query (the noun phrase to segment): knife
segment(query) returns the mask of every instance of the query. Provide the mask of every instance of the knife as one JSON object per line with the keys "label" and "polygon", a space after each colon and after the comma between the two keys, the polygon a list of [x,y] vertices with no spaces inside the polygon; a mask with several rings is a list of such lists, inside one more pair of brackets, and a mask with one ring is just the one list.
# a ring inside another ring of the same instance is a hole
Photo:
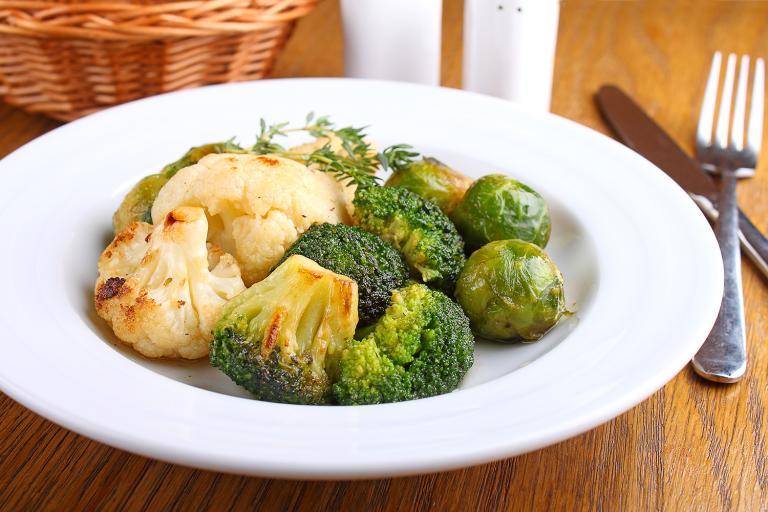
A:
{"label": "knife", "polygon": [[[604,119],[622,142],[666,172],[678,185],[686,191],[709,219],[714,222],[718,215],[717,209],[718,185],[716,181],[702,170],[698,163],[689,157],[661,127],[657,124],[628,96],[617,87],[612,85],[607,85],[600,88],[595,98],[598,107]],[[740,241],[745,252],[760,270],[764,277],[768,279],[768,241],[765,237],[743,212],[739,210]]]}

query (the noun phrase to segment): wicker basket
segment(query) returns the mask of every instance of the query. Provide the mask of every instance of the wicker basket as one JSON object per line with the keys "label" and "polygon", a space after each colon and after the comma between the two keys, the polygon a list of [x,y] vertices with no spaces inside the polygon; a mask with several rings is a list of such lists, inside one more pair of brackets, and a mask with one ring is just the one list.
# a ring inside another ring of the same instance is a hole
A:
{"label": "wicker basket", "polygon": [[52,0],[42,1],[24,0],[0,1],[0,95],[8,103],[62,120],[71,120],[112,105],[159,93],[209,84],[262,78],[269,72],[277,54],[287,39],[296,20],[313,9],[318,0],[191,0],[187,1],[149,0]]}

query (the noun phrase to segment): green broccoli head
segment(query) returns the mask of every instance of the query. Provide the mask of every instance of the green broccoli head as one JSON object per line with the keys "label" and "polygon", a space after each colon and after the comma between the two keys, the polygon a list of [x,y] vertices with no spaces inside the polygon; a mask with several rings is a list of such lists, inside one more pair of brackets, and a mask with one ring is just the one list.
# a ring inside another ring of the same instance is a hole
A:
{"label": "green broccoli head", "polygon": [[352,279],[334,273],[299,255],[295,255],[289,258],[262,281],[255,284],[228,302],[215,328],[210,353],[211,364],[220,369],[234,381],[262,400],[298,404],[325,404],[331,402],[331,383],[336,377],[338,359],[347,340],[353,336],[357,322],[357,285]]}
{"label": "green broccoli head", "polygon": [[342,362],[338,368],[338,379],[333,388],[334,397],[339,404],[352,405],[383,403],[411,400],[413,396],[411,381],[404,367],[393,364],[391,359],[384,355],[378,347],[373,336],[369,336],[362,340],[351,340],[342,354]]}
{"label": "green broccoli head", "polygon": [[362,340],[352,340],[345,346],[338,363],[337,380],[333,386],[334,395],[339,404],[352,405],[400,401],[432,396],[449,392],[456,388],[473,363],[474,340],[467,318],[460,307],[444,294],[420,284],[413,284],[393,292],[391,305],[369,335]]}
{"label": "green broccoli head", "polygon": [[426,283],[452,294],[459,273],[465,262],[464,243],[453,224],[438,206],[408,190],[398,187],[363,186],[357,189],[353,202],[355,208],[354,219],[363,228],[378,235],[391,244],[402,253],[413,274]]}
{"label": "green broccoli head", "polygon": [[392,290],[404,286],[408,278],[408,271],[401,255],[392,247],[377,236],[359,228],[338,224],[321,224],[310,227],[286,252],[283,260],[295,254],[300,254],[314,261],[323,267],[336,273],[352,278],[357,282],[359,295],[358,312],[361,325],[368,325],[382,315],[389,304]]}

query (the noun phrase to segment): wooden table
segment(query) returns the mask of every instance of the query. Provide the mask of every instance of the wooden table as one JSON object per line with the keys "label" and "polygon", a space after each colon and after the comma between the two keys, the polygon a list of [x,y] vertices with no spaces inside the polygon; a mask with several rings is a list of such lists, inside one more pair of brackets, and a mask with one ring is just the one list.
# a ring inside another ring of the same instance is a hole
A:
{"label": "wooden table", "polygon": [[[0,395],[0,510],[147,509],[227,510],[232,509],[297,510],[529,510],[535,507],[546,510],[602,509],[611,510],[768,510],[768,348],[765,337],[768,318],[768,285],[745,261],[744,280],[751,367],[745,381],[735,386],[717,386],[701,381],[688,368],[641,405],[597,429],[552,447],[508,460],[447,473],[386,480],[332,483],[268,480],[205,472],[150,460],[102,445],[62,429]],[[711,53],[717,49],[768,57],[768,2],[673,1],[607,2],[564,0],[562,10],[553,102],[553,112],[606,132],[591,99],[598,86],[609,81],[623,86],[685,147],[691,149],[699,103]],[[338,2],[327,0],[301,24],[278,63],[275,76],[340,75],[343,70]],[[56,126],[55,122],[0,105],[0,156]],[[460,86],[462,1],[445,0],[443,84],[454,87]],[[756,178],[739,184],[740,203],[762,229],[768,228],[768,159],[764,159]],[[6,242],[3,250],[24,250]]]}

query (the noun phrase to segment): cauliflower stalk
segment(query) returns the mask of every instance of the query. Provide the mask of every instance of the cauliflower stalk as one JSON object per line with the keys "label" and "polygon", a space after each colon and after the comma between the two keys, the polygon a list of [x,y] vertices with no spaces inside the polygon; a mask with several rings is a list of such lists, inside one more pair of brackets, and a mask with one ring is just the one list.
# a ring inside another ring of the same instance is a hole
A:
{"label": "cauliflower stalk", "polygon": [[178,357],[192,359],[204,357],[208,354],[213,328],[225,303],[245,289],[238,265],[234,258],[217,247],[206,243],[208,224],[204,210],[196,207],[181,207],[168,212],[157,226],[135,221],[118,234],[101,256],[98,263],[99,275],[95,289],[95,302],[97,314],[109,323],[117,337],[147,357]]}
{"label": "cauliflower stalk", "polygon": [[156,224],[175,208],[182,206],[195,206],[204,208],[209,219],[208,239],[234,256],[239,263],[245,283],[249,285],[262,280],[279,261],[288,247],[313,224],[350,222],[348,211],[351,207],[342,186],[330,177],[289,159],[268,155],[236,154],[212,154],[204,157],[196,164],[180,170],[161,189],[152,207],[152,218]]}

